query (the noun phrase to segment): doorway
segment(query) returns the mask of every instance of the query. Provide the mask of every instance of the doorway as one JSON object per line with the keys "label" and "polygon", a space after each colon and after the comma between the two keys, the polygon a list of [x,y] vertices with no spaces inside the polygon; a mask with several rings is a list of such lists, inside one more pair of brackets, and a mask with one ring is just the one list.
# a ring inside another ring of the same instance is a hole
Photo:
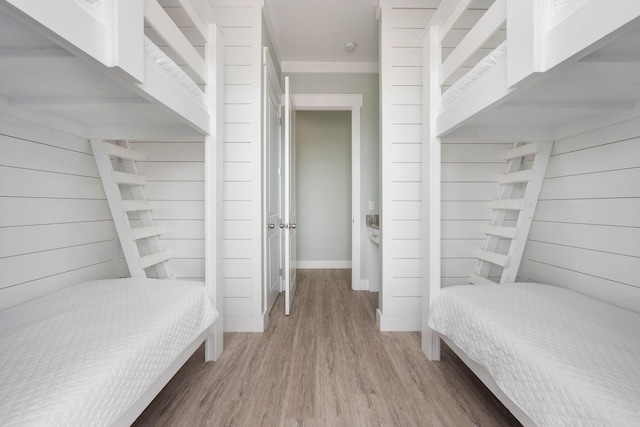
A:
{"label": "doorway", "polygon": [[352,268],[351,239],[351,223],[352,219],[351,204],[351,111],[298,111],[296,115],[296,195],[298,219],[297,268],[326,269],[339,269]]}
{"label": "doorway", "polygon": [[351,229],[351,262],[352,290],[369,290],[368,281],[361,281],[361,229],[362,225],[361,210],[361,156],[360,152],[361,142],[361,110],[363,103],[363,95],[359,94],[294,94],[292,97],[298,113],[306,111],[337,111],[350,112],[351,122]]}

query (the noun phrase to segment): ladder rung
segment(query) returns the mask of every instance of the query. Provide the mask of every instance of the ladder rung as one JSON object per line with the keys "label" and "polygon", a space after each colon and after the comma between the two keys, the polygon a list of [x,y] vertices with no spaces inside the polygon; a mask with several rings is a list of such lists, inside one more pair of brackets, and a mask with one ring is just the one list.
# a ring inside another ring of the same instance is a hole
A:
{"label": "ladder rung", "polygon": [[507,151],[505,155],[505,159],[508,160],[514,159],[520,157],[524,157],[533,154],[537,154],[540,150],[539,143],[529,143],[511,149]]}
{"label": "ladder rung", "polygon": [[146,211],[150,211],[155,209],[155,204],[151,202],[147,201],[137,200],[123,200],[123,209],[127,212]]}
{"label": "ladder rung", "polygon": [[512,184],[530,182],[532,175],[532,170],[530,169],[520,171],[506,174],[499,175],[497,180],[498,184],[504,185],[505,184]]}
{"label": "ladder rung", "polygon": [[487,278],[485,278],[476,274],[471,274],[469,279],[472,284],[481,285],[497,285],[499,284]]}
{"label": "ladder rung", "polygon": [[497,265],[504,267],[508,266],[510,260],[508,256],[497,253],[484,250],[478,250],[477,257],[482,260],[486,261],[492,264]]}
{"label": "ladder rung", "polygon": [[167,251],[163,251],[144,256],[140,258],[140,263],[142,268],[145,269],[152,266],[159,264],[170,259],[170,253]]}
{"label": "ladder rung", "polygon": [[492,201],[491,206],[492,209],[501,210],[521,210],[524,208],[525,200],[523,199],[500,199]]}
{"label": "ladder rung", "polygon": [[163,232],[163,226],[150,226],[148,227],[140,227],[131,229],[131,235],[133,240],[138,240],[150,237],[160,236]]}
{"label": "ladder rung", "polygon": [[512,239],[516,236],[516,227],[500,226],[496,225],[486,224],[483,229],[483,233],[490,235],[495,236]]}
{"label": "ladder rung", "polygon": [[146,185],[146,180],[144,176],[124,172],[114,171],[113,174],[114,179],[117,184],[132,185]]}
{"label": "ladder rung", "polygon": [[105,153],[111,157],[134,161],[145,161],[145,156],[131,149],[120,146],[107,142],[103,143]]}

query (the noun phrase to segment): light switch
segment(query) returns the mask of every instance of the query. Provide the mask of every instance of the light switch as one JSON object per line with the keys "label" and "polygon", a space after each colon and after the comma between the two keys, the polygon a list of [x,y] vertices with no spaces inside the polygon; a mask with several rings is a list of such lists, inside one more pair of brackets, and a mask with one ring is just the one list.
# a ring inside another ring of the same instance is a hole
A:
{"label": "light switch", "polygon": [[374,207],[374,201],[369,201],[368,210],[372,211],[372,210],[376,209]]}

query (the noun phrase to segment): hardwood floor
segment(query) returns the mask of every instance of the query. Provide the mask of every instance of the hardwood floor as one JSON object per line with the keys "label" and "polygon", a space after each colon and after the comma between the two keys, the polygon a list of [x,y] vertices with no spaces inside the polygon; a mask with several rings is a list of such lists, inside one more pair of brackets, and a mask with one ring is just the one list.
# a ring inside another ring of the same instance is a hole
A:
{"label": "hardwood floor", "polygon": [[429,362],[420,350],[420,333],[379,332],[374,321],[378,294],[351,290],[350,270],[299,270],[299,284],[291,316],[284,317],[283,298],[279,298],[270,316],[267,330],[263,333],[225,333],[225,350],[217,362],[204,364],[202,348],[195,354],[133,425],[140,426],[480,426],[516,426],[520,425],[453,353],[445,348],[441,362]]}

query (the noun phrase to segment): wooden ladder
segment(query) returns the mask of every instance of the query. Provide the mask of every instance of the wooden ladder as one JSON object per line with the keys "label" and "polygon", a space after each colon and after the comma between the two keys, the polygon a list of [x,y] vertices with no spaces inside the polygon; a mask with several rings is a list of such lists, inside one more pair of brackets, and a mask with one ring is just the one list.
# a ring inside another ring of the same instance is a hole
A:
{"label": "wooden ladder", "polygon": [[[496,277],[491,271],[496,268],[502,268],[499,284],[515,282],[529,233],[530,228],[545,174],[553,143],[549,142],[523,143],[518,142],[506,153],[505,158],[508,162],[505,173],[499,176],[497,181],[500,187],[499,197],[490,204],[494,212],[491,224],[485,224],[483,231],[486,235],[483,249],[479,250],[477,254],[478,262],[476,270],[470,277],[471,284],[497,284],[488,277]],[[508,216],[509,211],[517,213],[517,219],[514,226],[505,225],[510,222]],[[499,242],[506,240],[509,248],[499,250]]]}
{"label": "wooden ladder", "polygon": [[[170,257],[169,252],[162,249],[159,236],[163,233],[162,227],[154,224],[151,212],[155,207],[153,203],[147,200],[144,188],[146,180],[143,175],[138,174],[136,162],[144,160],[144,156],[130,148],[128,141],[118,141],[112,142],[101,140],[91,140],[91,144],[98,169],[119,239],[131,277],[157,277],[162,279],[171,277],[168,261]],[[152,276],[155,269],[156,276]]]}

